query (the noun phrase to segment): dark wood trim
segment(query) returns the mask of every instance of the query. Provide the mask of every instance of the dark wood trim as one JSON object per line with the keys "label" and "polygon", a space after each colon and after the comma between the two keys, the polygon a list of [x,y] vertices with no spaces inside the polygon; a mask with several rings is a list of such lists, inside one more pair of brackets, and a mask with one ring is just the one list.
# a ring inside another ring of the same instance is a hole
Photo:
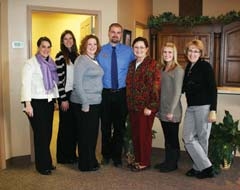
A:
{"label": "dark wood trim", "polygon": [[196,0],[192,1],[186,0],[179,0],[179,16],[201,16],[202,14],[202,7],[203,3],[202,0]]}

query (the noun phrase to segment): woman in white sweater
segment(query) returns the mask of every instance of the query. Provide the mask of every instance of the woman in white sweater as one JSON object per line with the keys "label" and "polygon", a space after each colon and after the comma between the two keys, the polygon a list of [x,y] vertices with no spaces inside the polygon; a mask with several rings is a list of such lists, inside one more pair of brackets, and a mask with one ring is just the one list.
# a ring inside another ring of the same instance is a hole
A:
{"label": "woman in white sweater", "polygon": [[52,133],[52,126],[54,109],[54,105],[55,99],[59,97],[57,86],[58,78],[56,70],[56,66],[52,58],[50,57],[51,43],[50,39],[46,37],[40,37],[37,43],[38,50],[36,54],[25,63],[22,72],[21,102],[24,103],[24,112],[26,113],[32,127],[34,136],[35,162],[36,168],[39,173],[43,175],[50,175],[52,170],[56,168],[52,164],[52,160],[50,150],[50,144]]}

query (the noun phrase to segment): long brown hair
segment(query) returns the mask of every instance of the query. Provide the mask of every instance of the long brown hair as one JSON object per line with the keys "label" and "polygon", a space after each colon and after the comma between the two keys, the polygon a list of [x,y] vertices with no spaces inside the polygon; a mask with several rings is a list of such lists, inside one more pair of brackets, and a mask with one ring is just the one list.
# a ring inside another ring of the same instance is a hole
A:
{"label": "long brown hair", "polygon": [[60,41],[60,46],[61,52],[62,52],[66,63],[69,64],[70,64],[70,59],[69,55],[70,53],[68,49],[64,44],[64,39],[65,35],[70,34],[72,36],[73,40],[73,44],[71,48],[71,52],[73,55],[74,53],[77,58],[78,54],[79,56],[77,47],[76,42],[76,40],[74,35],[72,31],[70,30],[66,30],[61,34]]}

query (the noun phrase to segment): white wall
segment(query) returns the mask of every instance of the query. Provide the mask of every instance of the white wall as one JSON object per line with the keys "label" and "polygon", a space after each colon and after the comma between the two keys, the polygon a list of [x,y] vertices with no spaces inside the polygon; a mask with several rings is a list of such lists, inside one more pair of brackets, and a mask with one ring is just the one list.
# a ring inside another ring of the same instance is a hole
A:
{"label": "white wall", "polygon": [[75,0],[50,0],[23,0],[8,0],[8,33],[9,39],[8,43],[10,44],[15,40],[24,42],[25,46],[21,49],[13,49],[9,44],[9,64],[10,98],[10,122],[11,120],[10,129],[5,129],[6,159],[17,156],[26,155],[30,155],[30,130],[27,118],[22,111],[22,106],[20,103],[21,70],[25,60],[28,59],[29,47],[27,32],[27,10],[27,6],[41,6],[61,8],[68,9],[77,9],[84,10],[101,11],[100,26],[101,26],[100,31],[102,31],[99,37],[101,39],[101,43],[105,43],[108,41],[107,34],[109,24],[117,21],[117,0],[89,0],[85,1]]}

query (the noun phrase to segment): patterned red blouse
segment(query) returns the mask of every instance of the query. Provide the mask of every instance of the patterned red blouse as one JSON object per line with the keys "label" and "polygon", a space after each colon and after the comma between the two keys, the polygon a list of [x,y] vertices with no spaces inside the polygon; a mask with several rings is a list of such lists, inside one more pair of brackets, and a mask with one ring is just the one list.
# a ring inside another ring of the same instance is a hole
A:
{"label": "patterned red blouse", "polygon": [[148,56],[143,61],[135,70],[136,64],[136,60],[135,60],[130,64],[127,76],[126,82],[127,96],[127,100],[128,110],[131,111],[143,111],[145,107],[152,110],[153,114],[157,112],[160,104],[160,65],[154,60]]}

